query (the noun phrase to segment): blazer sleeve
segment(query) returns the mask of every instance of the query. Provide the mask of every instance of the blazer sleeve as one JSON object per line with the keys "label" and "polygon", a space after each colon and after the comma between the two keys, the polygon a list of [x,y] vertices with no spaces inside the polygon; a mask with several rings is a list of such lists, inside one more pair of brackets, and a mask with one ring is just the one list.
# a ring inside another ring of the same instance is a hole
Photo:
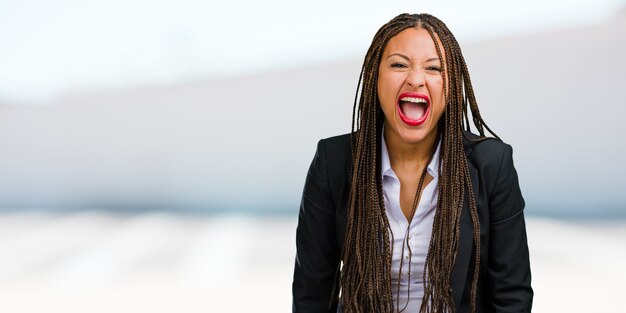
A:
{"label": "blazer sleeve", "polygon": [[505,147],[497,177],[489,198],[489,204],[491,218],[489,240],[488,275],[488,283],[491,312],[531,312],[533,293],[531,286],[531,274],[529,260],[529,255],[523,210],[525,205],[519,186],[517,174],[512,159],[512,148],[508,143]]}
{"label": "blazer sleeve", "polygon": [[336,240],[335,219],[335,208],[331,198],[328,179],[326,148],[323,139],[318,144],[316,152],[307,174],[300,206],[298,224],[296,234],[296,246],[297,252],[296,256],[292,289],[293,297],[293,303],[292,308],[293,312],[337,312],[337,300],[331,300],[335,283],[335,275],[339,262],[340,254],[338,244]]}

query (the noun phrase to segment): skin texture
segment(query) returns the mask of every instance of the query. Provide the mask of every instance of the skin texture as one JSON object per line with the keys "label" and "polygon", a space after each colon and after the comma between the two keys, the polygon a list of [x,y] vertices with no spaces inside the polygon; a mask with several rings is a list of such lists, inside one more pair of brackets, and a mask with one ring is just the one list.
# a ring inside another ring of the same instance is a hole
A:
{"label": "skin texture", "polygon": [[[407,219],[411,218],[410,214],[420,175],[427,164],[430,153],[434,147],[437,135],[438,122],[445,110],[444,79],[442,63],[439,59],[435,45],[428,31],[422,28],[409,28],[400,32],[389,40],[383,52],[379,68],[379,74],[377,88],[380,105],[385,116],[384,133],[389,153],[391,166],[400,181],[400,206]],[[401,94],[406,92],[417,93],[427,96],[430,100],[430,111],[425,122],[417,126],[409,126],[400,119],[397,102]],[[424,189],[434,178],[427,173],[424,184]]]}

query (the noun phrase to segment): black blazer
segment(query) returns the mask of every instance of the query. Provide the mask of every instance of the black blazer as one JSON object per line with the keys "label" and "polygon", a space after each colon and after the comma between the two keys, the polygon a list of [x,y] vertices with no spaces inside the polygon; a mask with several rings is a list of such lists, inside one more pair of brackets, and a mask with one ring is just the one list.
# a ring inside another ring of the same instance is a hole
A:
{"label": "black blazer", "polygon": [[[476,304],[477,312],[531,312],[533,294],[523,208],[524,204],[512,158],[511,146],[495,139],[485,140],[478,143],[464,139],[464,145],[480,222],[480,270]],[[330,301],[335,281],[335,275],[343,244],[346,227],[351,165],[350,134],[319,140],[316,153],[308,171],[301,202],[296,239],[297,251],[293,284],[293,312],[331,312],[342,311],[336,300]],[[473,244],[473,231],[468,202],[465,201],[460,222],[460,243],[457,258],[451,277],[451,284],[457,313],[469,312],[474,249]],[[475,134],[465,133],[471,137],[477,138]]]}

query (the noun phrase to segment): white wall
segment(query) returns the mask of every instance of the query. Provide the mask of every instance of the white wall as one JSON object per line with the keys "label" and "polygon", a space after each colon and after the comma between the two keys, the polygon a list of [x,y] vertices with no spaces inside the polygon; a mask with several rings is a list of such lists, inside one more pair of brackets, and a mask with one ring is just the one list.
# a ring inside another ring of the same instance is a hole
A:
{"label": "white wall", "polygon": [[[181,84],[67,94],[49,106],[19,106],[7,104],[0,106],[0,207],[56,207],[140,209],[144,208],[195,209],[297,210],[304,178],[318,139],[349,131],[352,106],[362,55],[353,58],[311,66],[218,80],[202,80]],[[626,167],[621,163],[626,149],[623,138],[626,128],[621,120],[625,112],[626,61],[625,19],[620,17],[598,25],[462,44],[484,118],[503,139],[514,146],[514,157],[530,212],[579,212],[593,210],[623,213],[626,196],[620,189],[626,184]]]}

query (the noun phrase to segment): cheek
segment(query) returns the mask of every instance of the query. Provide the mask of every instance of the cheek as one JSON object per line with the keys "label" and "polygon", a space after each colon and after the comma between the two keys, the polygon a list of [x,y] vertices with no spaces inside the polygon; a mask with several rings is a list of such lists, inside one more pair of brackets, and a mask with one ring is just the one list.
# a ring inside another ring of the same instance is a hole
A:
{"label": "cheek", "polygon": [[444,89],[444,85],[443,78],[441,77],[434,77],[436,78],[432,78],[429,82],[429,87],[431,95],[431,97],[439,99],[443,99],[444,97],[444,93],[443,95]]}
{"label": "cheek", "polygon": [[383,71],[379,73],[378,82],[378,88],[379,94],[389,95],[394,96],[398,93],[404,81],[404,77],[402,73],[398,73],[387,71]]}
{"label": "cheek", "polygon": [[438,91],[438,94],[442,93],[444,85],[444,80],[443,76],[435,76],[431,78],[430,83],[433,88]]}
{"label": "cheek", "polygon": [[440,115],[445,109],[446,104],[443,85],[444,85],[443,77],[433,77],[433,79],[429,81],[430,91],[433,102],[433,110],[436,115]]}
{"label": "cheek", "polygon": [[387,74],[383,71],[381,71],[380,73],[379,71],[378,81],[377,79],[378,93],[381,94],[385,94],[386,92],[389,88],[389,78]]}
{"label": "cheek", "polygon": [[393,76],[386,73],[380,72],[377,84],[377,88],[379,101],[384,110],[388,110],[395,105],[395,94],[397,93],[397,89],[395,85]]}

